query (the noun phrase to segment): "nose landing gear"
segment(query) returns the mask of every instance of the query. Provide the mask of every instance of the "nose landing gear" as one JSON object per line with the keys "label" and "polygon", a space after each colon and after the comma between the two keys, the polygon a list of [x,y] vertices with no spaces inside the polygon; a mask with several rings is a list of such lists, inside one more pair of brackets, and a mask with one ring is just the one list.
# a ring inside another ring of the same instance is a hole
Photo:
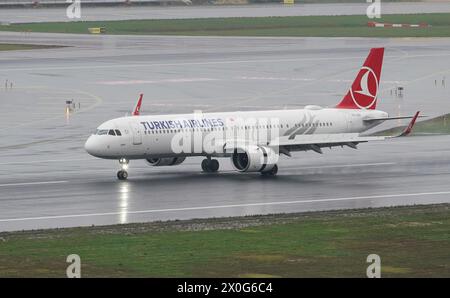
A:
{"label": "nose landing gear", "polygon": [[117,176],[119,180],[126,180],[128,176],[128,175],[127,171],[123,170],[121,170],[117,172]]}
{"label": "nose landing gear", "polygon": [[119,161],[119,162],[121,166],[121,170],[117,172],[117,178],[120,180],[126,180],[128,177],[128,172],[126,170],[128,169],[128,165],[129,161],[127,159],[123,158],[122,157]]}

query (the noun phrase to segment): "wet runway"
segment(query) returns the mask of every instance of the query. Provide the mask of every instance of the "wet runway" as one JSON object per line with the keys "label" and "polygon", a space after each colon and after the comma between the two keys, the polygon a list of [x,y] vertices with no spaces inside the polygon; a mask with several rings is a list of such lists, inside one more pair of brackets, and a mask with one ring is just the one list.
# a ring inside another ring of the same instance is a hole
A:
{"label": "wet runway", "polygon": [[[312,152],[294,154],[293,158],[282,158],[278,177],[266,179],[256,174],[240,174],[233,172],[227,159],[221,160],[221,173],[212,175],[200,173],[200,158],[188,159],[184,164],[174,167],[150,167],[143,161],[131,161],[129,182],[118,182],[115,177],[118,162],[94,159],[83,151],[84,140],[101,122],[130,112],[140,92],[144,93],[143,113],[148,114],[190,112],[195,109],[213,111],[288,108],[298,108],[308,104],[332,106],[341,99],[371,46],[386,46],[386,56],[383,70],[379,108],[393,115],[408,115],[419,109],[428,116],[436,116],[450,111],[450,94],[447,80],[450,70],[450,39],[276,38],[256,38],[96,36],[41,34],[0,33],[1,41],[67,45],[67,48],[0,53],[0,231],[203,217],[399,205],[422,203],[450,202],[450,136],[431,136],[409,137],[379,143],[361,144],[359,150],[341,149],[325,150],[323,155]],[[76,112],[67,118],[64,113],[66,99],[73,99],[77,104]],[[390,91],[399,86],[404,87],[403,98]],[[4,83],[13,81],[13,88],[5,90]]]}
{"label": "wet runway", "polygon": [[[280,4],[227,5],[181,6],[142,6],[120,7],[84,7],[82,3],[81,17],[81,21],[114,20],[141,19],[175,19],[206,18],[229,17],[254,17],[277,16],[297,16],[320,15],[365,15],[368,4],[361,1],[363,3],[341,3],[307,4],[284,5]],[[66,17],[66,7],[58,8],[0,9],[0,22],[11,23],[36,22],[55,22],[74,21]],[[450,12],[450,2],[418,2],[386,3],[382,1],[381,12],[383,14],[439,13]]]}

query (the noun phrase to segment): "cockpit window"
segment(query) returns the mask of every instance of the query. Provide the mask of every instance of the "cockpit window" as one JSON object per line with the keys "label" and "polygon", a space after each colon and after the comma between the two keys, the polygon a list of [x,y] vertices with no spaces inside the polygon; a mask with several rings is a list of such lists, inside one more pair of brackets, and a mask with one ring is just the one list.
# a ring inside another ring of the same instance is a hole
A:
{"label": "cockpit window", "polygon": [[96,133],[94,134],[99,135],[103,135],[120,136],[122,135],[120,131],[121,130],[113,129],[97,129]]}
{"label": "cockpit window", "polygon": [[107,135],[108,134],[108,130],[106,130],[98,129],[96,133],[98,135]]}

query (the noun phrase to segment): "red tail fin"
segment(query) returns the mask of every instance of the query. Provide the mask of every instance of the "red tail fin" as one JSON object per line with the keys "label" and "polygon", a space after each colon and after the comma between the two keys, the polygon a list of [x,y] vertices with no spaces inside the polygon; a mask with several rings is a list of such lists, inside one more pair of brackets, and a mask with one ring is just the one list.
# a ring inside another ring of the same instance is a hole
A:
{"label": "red tail fin", "polygon": [[381,72],[384,53],[384,48],[372,48],[364,63],[349,90],[343,99],[335,108],[348,109],[376,109],[377,97],[379,88],[379,84],[381,76]]}
{"label": "red tail fin", "polygon": [[143,97],[143,94],[140,94],[140,96],[136,105],[132,114],[133,116],[137,116],[140,115],[140,111]]}

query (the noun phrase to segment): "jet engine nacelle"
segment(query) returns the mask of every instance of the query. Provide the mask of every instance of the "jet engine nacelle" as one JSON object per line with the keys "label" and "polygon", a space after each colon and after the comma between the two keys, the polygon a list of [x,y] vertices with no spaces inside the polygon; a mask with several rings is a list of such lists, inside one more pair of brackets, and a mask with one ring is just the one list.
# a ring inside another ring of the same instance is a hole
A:
{"label": "jet engine nacelle", "polygon": [[152,158],[146,159],[147,163],[153,166],[169,166],[178,165],[185,161],[185,157],[175,157],[173,158]]}
{"label": "jet engine nacelle", "polygon": [[244,146],[246,147],[236,148],[231,157],[232,164],[234,168],[238,171],[243,172],[267,172],[271,170],[275,166],[278,161],[279,155],[272,149],[267,147],[261,146]]}

